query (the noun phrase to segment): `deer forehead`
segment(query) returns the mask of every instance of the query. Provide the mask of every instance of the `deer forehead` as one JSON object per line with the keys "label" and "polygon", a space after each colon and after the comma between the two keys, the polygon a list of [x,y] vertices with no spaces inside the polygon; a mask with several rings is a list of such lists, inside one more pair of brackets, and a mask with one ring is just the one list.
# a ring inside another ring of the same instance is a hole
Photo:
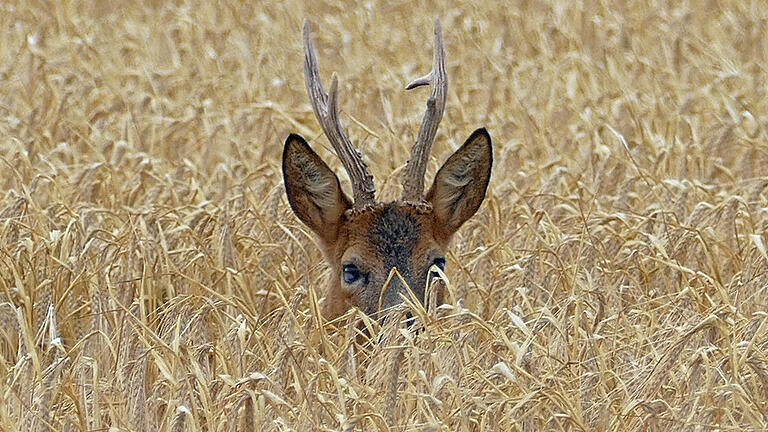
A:
{"label": "deer forehead", "polygon": [[388,266],[393,266],[404,269],[409,267],[413,257],[427,254],[430,244],[434,242],[432,233],[433,217],[432,211],[406,204],[396,202],[387,204],[382,204],[362,211],[347,215],[344,225],[348,239],[345,250],[351,249],[360,254],[370,255],[362,258],[374,258]]}

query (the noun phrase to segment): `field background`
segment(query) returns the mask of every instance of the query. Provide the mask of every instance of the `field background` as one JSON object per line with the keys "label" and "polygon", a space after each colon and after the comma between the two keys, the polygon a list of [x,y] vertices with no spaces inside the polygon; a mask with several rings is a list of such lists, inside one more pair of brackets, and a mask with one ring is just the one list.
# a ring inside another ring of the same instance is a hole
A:
{"label": "field background", "polygon": [[[0,3],[0,431],[76,431],[391,430],[395,431],[586,430],[611,431],[658,430],[766,430],[768,426],[768,146],[768,37],[768,5],[762,1],[537,2],[442,4],[429,1],[337,2],[28,1]],[[405,93],[403,85],[431,68],[433,19],[439,16],[444,28],[450,85],[448,104],[426,177],[477,127],[487,126],[494,140],[495,161],[488,197],[478,214],[459,231],[448,259],[449,304],[424,314],[419,334],[368,322],[374,343],[354,334],[361,317],[353,311],[334,324],[323,324],[317,313],[328,273],[316,243],[289,210],[281,182],[280,155],[286,134],[300,132],[341,173],[307,101],[302,72],[301,23],[310,18],[325,85],[338,72],[343,123],[366,155],[384,200],[398,196],[399,175],[420,124],[428,89]]]}

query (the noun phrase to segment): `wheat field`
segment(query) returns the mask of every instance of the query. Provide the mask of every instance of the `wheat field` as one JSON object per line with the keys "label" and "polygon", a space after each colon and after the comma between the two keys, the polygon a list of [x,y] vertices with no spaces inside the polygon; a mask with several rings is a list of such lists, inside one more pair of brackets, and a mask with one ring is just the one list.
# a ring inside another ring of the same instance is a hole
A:
{"label": "wheat field", "polygon": [[[514,431],[758,431],[768,429],[768,80],[768,4],[763,1],[549,1],[442,3],[421,0],[338,4],[334,2],[145,1],[137,2],[27,0],[0,3],[0,431]],[[421,121],[428,90],[403,91],[405,84],[431,68],[433,19],[442,20],[450,85],[446,112],[433,150],[426,181],[475,128],[486,126],[494,140],[494,168],[485,204],[455,237],[448,261],[447,304],[437,307],[410,306],[420,320],[410,329],[391,319],[381,326],[354,310],[330,324],[318,314],[329,272],[314,238],[289,210],[279,164],[284,139],[291,132],[302,133],[338,173],[343,173],[313,115],[304,89],[301,24],[310,21],[324,81],[338,73],[343,123],[368,160],[383,200],[398,197],[400,176]]]}

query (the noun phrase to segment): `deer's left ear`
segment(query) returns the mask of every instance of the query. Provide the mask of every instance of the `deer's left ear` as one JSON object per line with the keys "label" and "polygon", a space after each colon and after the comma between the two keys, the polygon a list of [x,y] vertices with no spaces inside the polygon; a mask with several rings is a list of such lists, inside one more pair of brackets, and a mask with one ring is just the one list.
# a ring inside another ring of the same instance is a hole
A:
{"label": "deer's left ear", "polygon": [[485,128],[475,130],[462,146],[445,162],[436,175],[433,185],[425,197],[432,205],[439,224],[444,235],[449,237],[478,210],[485,196],[490,177],[491,169],[493,160],[491,138]]}

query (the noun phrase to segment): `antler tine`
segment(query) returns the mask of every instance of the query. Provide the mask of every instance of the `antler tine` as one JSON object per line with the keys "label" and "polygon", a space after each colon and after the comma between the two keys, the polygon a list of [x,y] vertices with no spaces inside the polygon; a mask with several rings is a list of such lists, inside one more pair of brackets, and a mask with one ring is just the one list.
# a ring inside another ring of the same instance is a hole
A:
{"label": "antler tine", "polygon": [[419,202],[423,200],[424,178],[427,163],[432,145],[436,135],[438,127],[443,115],[446,103],[448,84],[445,68],[445,55],[440,21],[436,19],[434,27],[434,49],[433,70],[427,75],[417,79],[410,83],[405,90],[409,90],[424,85],[432,85],[432,90],[427,102],[427,106],[417,140],[412,149],[411,157],[405,169],[405,174],[402,182],[403,190],[402,198],[404,201]]}
{"label": "antler tine", "polygon": [[342,126],[339,119],[337,102],[338,88],[338,80],[335,73],[333,75],[329,94],[325,93],[320,77],[316,53],[310,35],[309,21],[305,20],[303,27],[304,54],[305,58],[304,67],[307,90],[315,115],[331,144],[349,175],[352,184],[355,209],[374,203],[375,199],[375,189],[372,176],[358,149],[353,146]]}

